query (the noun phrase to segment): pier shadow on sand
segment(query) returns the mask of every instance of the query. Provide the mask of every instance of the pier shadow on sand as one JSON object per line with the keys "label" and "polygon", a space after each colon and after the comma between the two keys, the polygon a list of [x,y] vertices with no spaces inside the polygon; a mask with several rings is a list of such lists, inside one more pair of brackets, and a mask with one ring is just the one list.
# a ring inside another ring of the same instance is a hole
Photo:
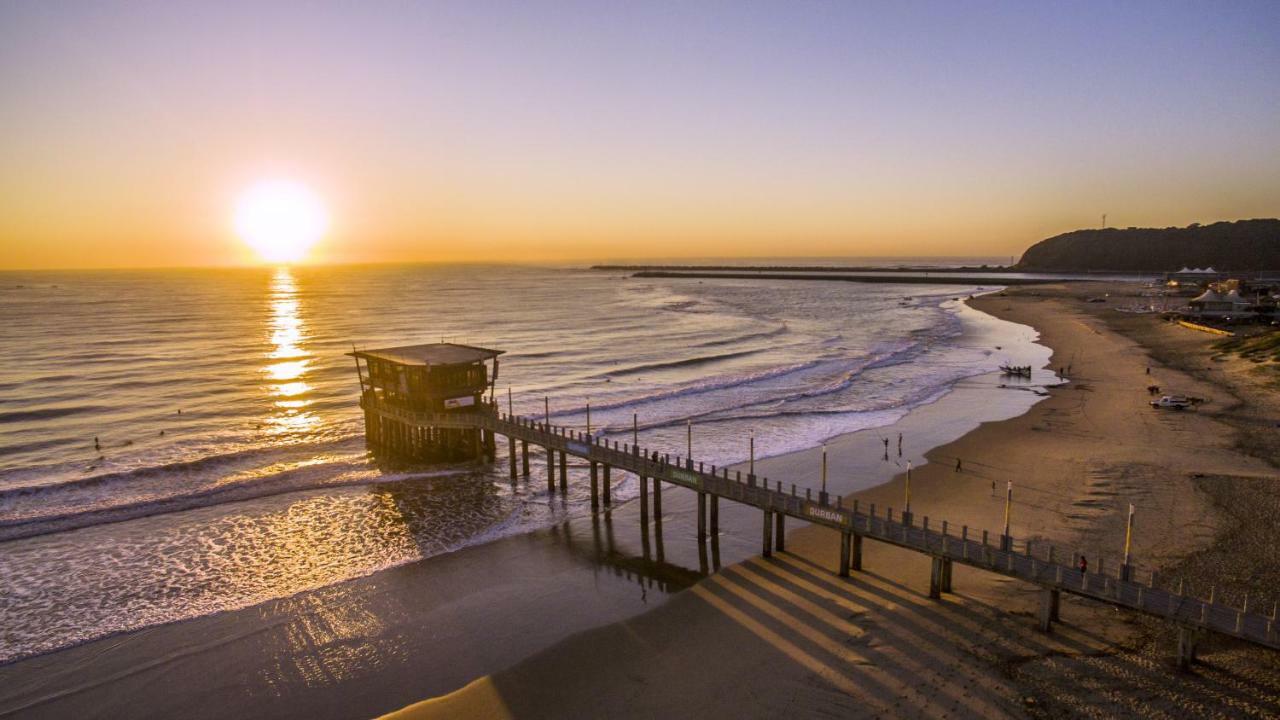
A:
{"label": "pier shadow on sand", "polygon": [[[801,716],[982,718],[1015,716],[1056,717],[1122,713],[1132,717],[1273,717],[1280,713],[1279,682],[1272,666],[1219,666],[1210,655],[1189,675],[1173,670],[1171,654],[1119,652],[1110,639],[1089,630],[1091,608],[1076,599],[1063,606],[1064,620],[1049,635],[1038,631],[1030,614],[998,607],[963,592],[963,578],[941,602],[871,571],[844,580],[799,555],[778,552],[772,559],[752,558],[706,579],[653,613],[578,635],[502,673],[487,677],[457,694],[417,707],[421,717],[442,717],[461,708],[487,707],[514,717],[592,713],[613,717],[797,717]],[[567,673],[567,664],[592,667],[592,673]]]}

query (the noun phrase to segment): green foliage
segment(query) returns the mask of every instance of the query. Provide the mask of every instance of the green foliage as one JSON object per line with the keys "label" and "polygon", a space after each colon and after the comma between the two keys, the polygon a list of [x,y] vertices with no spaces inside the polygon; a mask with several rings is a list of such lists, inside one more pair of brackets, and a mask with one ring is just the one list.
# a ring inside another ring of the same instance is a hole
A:
{"label": "green foliage", "polygon": [[1176,271],[1184,267],[1213,267],[1219,271],[1280,270],[1280,219],[1254,219],[1205,225],[1193,224],[1185,228],[1088,229],[1070,232],[1040,241],[1025,252],[1015,269],[1030,271],[1121,271],[1146,272]]}
{"label": "green foliage", "polygon": [[1280,331],[1271,331],[1255,335],[1229,338],[1218,342],[1214,346],[1218,351],[1237,354],[1244,358],[1257,362],[1264,362],[1268,360],[1280,361]]}

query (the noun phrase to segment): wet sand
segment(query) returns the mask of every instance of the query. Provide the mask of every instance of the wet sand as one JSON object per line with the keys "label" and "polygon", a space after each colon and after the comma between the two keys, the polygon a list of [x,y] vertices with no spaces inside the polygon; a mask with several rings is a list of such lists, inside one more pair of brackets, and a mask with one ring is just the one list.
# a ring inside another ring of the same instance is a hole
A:
{"label": "wet sand", "polygon": [[[401,717],[489,716],[740,717],[846,716],[851,717],[1235,717],[1280,715],[1280,658],[1219,638],[1207,641],[1196,673],[1176,675],[1171,662],[1173,628],[1107,607],[1064,596],[1061,624],[1048,636],[1034,629],[1034,590],[1015,581],[957,566],[953,593],[936,602],[927,599],[928,559],[869,541],[864,548],[864,571],[845,581],[834,576],[838,546],[835,532],[809,526],[788,533],[788,551],[768,560],[756,557],[725,569],[643,616],[580,634],[509,669],[476,681],[460,692],[405,709]],[[1241,575],[1236,565],[1275,566],[1262,549],[1223,555],[1220,548],[1239,529],[1239,518],[1223,511],[1208,479],[1225,479],[1275,496],[1275,457],[1241,451],[1239,429],[1226,417],[1244,404],[1224,386],[1161,362],[1132,339],[1108,327],[1108,309],[1087,306],[1082,299],[1092,288],[1028,288],[976,300],[975,307],[1038,328],[1071,381],[1023,416],[990,423],[926,454],[931,462],[912,474],[912,508],[917,514],[999,532],[1005,482],[1015,482],[1011,532],[1111,563],[1120,562],[1127,504],[1138,507],[1133,559],[1144,571],[1155,569],[1168,581],[1185,580],[1205,590],[1215,576]],[[1148,408],[1146,385],[1214,398],[1202,411],[1175,413]],[[861,501],[902,507],[903,477],[851,495]],[[812,452],[770,460],[767,474],[792,477],[812,472]],[[1198,339],[1180,350],[1151,343],[1174,358],[1207,351]],[[1136,320],[1143,327],[1157,327],[1158,319]],[[833,443],[857,443],[855,435]]]}

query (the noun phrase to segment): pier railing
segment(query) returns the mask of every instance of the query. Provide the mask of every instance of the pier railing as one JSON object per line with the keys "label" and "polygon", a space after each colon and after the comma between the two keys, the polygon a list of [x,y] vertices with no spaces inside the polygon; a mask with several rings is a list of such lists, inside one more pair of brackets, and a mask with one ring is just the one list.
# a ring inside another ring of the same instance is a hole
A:
{"label": "pier railing", "polygon": [[869,538],[926,554],[936,559],[978,568],[1039,585],[1045,589],[1073,594],[1170,620],[1186,628],[1211,631],[1280,650],[1280,633],[1274,601],[1269,614],[1251,611],[1247,601],[1239,608],[1156,586],[1154,573],[1146,572],[1147,583],[1137,582],[1138,567],[1120,565],[1116,575],[1107,574],[1100,560],[1092,572],[1082,572],[1071,565],[1074,554],[1064,563],[1050,543],[1014,542],[1014,538],[973,531],[963,525],[957,535],[946,521],[931,526],[928,516],[919,525],[911,515],[894,515],[893,509],[847,505],[837,496],[833,503],[827,494],[759,477],[590,435],[516,415],[505,415],[489,404],[481,412],[422,413],[362,402],[364,409],[404,422],[422,426],[481,429],[629,472],[831,528],[847,535]]}

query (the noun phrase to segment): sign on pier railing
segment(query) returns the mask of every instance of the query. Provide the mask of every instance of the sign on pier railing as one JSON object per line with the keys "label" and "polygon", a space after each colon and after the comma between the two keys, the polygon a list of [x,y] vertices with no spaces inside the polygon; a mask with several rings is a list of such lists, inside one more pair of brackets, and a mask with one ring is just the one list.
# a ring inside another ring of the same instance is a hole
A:
{"label": "sign on pier railing", "polygon": [[670,473],[673,480],[694,485],[701,488],[703,484],[703,479],[700,474],[690,471],[673,468]]}
{"label": "sign on pier railing", "polygon": [[803,513],[809,518],[833,522],[848,526],[852,526],[852,516],[851,514],[826,507],[810,502],[805,502],[803,508]]}

